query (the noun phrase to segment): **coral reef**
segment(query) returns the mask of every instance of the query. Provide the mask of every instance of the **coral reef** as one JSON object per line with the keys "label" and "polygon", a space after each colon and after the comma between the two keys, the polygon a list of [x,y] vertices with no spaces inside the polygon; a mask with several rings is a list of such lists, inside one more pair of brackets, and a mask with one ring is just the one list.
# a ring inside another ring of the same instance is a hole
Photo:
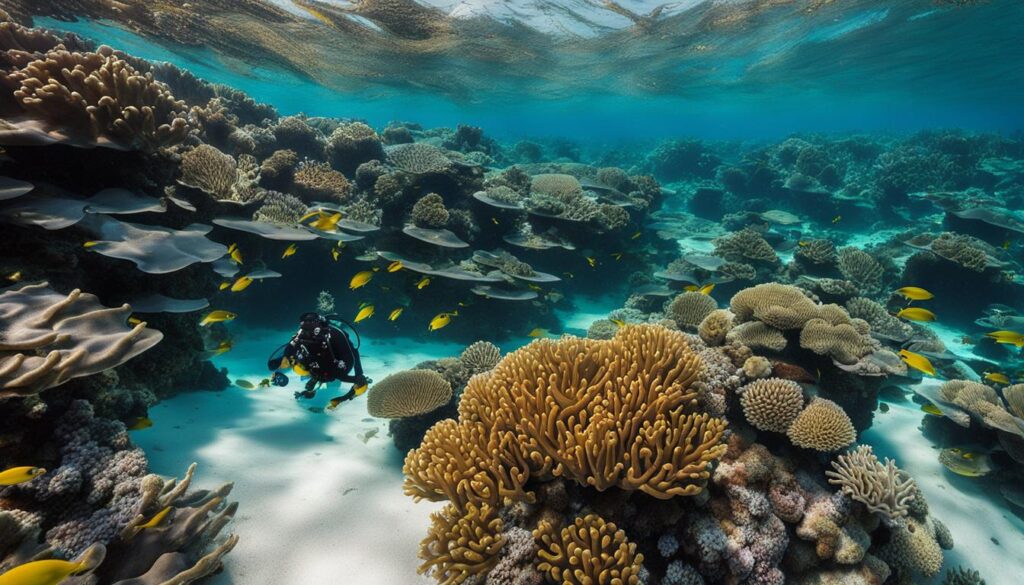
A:
{"label": "coral reef", "polygon": [[825,452],[837,451],[853,443],[856,438],[856,432],[850,418],[841,407],[829,400],[815,397],[807,406],[793,421],[786,433],[794,445],[805,448]]}

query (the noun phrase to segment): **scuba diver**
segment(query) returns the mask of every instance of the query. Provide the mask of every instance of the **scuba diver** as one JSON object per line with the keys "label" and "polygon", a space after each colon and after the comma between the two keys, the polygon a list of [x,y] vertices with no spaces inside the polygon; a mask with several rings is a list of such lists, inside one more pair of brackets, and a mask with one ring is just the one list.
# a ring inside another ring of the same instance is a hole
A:
{"label": "scuba diver", "polygon": [[[295,393],[295,398],[313,398],[319,386],[333,381],[350,382],[354,384],[346,394],[331,399],[327,407],[330,411],[342,403],[364,393],[371,381],[363,375],[358,349],[361,340],[353,327],[336,315],[322,316],[314,311],[300,315],[300,327],[290,341],[276,349],[268,360],[268,368],[275,371],[271,381],[278,386],[286,386],[289,378],[280,370],[291,368],[301,376],[309,376],[304,391]],[[347,333],[339,327],[343,322],[356,333],[357,345],[353,345]]]}

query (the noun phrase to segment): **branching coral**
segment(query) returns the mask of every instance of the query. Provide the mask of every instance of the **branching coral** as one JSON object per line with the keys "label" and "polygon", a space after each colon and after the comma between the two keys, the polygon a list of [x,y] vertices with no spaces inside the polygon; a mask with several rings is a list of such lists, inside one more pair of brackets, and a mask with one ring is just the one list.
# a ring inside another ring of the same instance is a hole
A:
{"label": "branching coral", "polygon": [[804,406],[803,391],[797,383],[777,378],[770,378],[752,382],[740,389],[741,403],[745,418],[756,428],[760,430],[783,433],[787,431],[802,411]]}
{"label": "branching coral", "polygon": [[883,465],[874,454],[871,446],[861,445],[849,453],[840,455],[832,463],[833,469],[825,472],[829,479],[829,483],[841,486],[841,490],[856,501],[865,505],[869,511],[878,514],[891,522],[907,516],[911,499],[915,498],[915,483],[911,478],[897,468],[894,461],[887,458]]}
{"label": "branching coral", "polygon": [[680,329],[695,330],[711,312],[718,308],[717,302],[710,296],[697,292],[683,292],[666,305],[665,312],[668,317],[674,320]]}
{"label": "branching coral", "polygon": [[560,529],[543,520],[533,534],[540,543],[538,569],[547,574],[554,582],[566,585],[585,585],[601,583],[629,585],[638,585],[644,556],[636,551],[636,545],[628,541],[624,532],[613,523],[607,522],[596,514],[589,514],[575,519],[573,525]]}
{"label": "branching coral", "polygon": [[7,83],[16,86],[15,98],[28,115],[43,122],[45,130],[68,137],[75,143],[89,146],[95,144],[127,149],[153,150],[181,143],[191,131],[184,102],[176,100],[166,86],[154,80],[152,74],[142,74],[115,54],[112,48],[104,46],[92,53],[67,51],[59,48],[9,74]]}
{"label": "branching coral", "polygon": [[854,283],[862,293],[873,293],[880,290],[884,271],[881,265],[868,253],[853,247],[848,247],[840,250],[838,258],[838,267],[844,278]]}
{"label": "branching coral", "polygon": [[344,203],[349,201],[352,191],[352,185],[343,174],[333,169],[326,163],[304,162],[294,176],[294,181],[300,195],[305,201],[331,201]]}
{"label": "branching coral", "polygon": [[844,410],[834,402],[820,398],[814,398],[810,403],[797,417],[786,433],[790,439],[797,446],[824,452],[837,451],[853,443],[856,438],[856,432],[851,420]]}
{"label": "branching coral", "polygon": [[259,167],[251,156],[241,155],[237,161],[231,156],[210,145],[203,144],[181,155],[181,176],[178,181],[183,185],[201,190],[218,200],[239,203],[247,203],[261,199],[264,193],[255,186],[259,179]]}
{"label": "branching coral", "polygon": [[96,297],[76,289],[67,295],[59,294],[42,283],[5,290],[0,296],[0,317],[6,326],[0,333],[0,397],[33,394],[64,383],[71,379],[97,373],[117,366],[151,348],[163,338],[161,333],[147,328],[145,323],[125,325],[132,308],[128,305],[116,308],[103,307]]}
{"label": "branching coral", "polygon": [[411,210],[411,218],[414,224],[420,227],[429,228],[441,228],[447,225],[450,215],[441,196],[435,193],[430,193],[416,201]]}
{"label": "branching coral", "polygon": [[375,384],[368,393],[367,408],[369,415],[380,418],[402,418],[420,415],[434,410],[448,403],[452,396],[452,385],[442,376],[433,370],[413,369],[392,374]]}
{"label": "branching coral", "polygon": [[297,152],[300,156],[318,160],[323,158],[324,148],[324,142],[322,134],[316,129],[309,125],[303,116],[288,116],[281,119],[271,128],[278,148],[291,150]]}

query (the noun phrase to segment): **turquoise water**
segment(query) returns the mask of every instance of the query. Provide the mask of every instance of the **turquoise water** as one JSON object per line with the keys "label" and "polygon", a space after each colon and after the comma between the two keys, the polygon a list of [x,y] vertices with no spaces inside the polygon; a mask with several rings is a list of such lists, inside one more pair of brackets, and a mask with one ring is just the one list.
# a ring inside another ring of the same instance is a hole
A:
{"label": "turquoise water", "polygon": [[0,25],[0,585],[138,585],[142,583],[428,585],[1012,585],[1024,570],[1024,45],[1024,2],[1005,0],[684,0],[680,2],[320,0],[1,2],[15,20]]}

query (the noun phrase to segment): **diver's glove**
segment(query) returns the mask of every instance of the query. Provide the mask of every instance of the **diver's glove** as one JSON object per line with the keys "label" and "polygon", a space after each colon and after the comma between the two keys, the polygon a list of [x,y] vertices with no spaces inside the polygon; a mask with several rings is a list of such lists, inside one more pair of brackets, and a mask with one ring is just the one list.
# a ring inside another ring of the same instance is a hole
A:
{"label": "diver's glove", "polygon": [[337,408],[342,402],[346,401],[351,400],[357,396],[356,388],[352,388],[349,392],[342,396],[336,397],[331,399],[328,404],[326,408],[328,410],[333,410]]}
{"label": "diver's glove", "polygon": [[294,396],[296,400],[304,398],[307,399],[311,399],[315,397],[316,391],[315,389],[307,389],[300,392],[295,392]]}

